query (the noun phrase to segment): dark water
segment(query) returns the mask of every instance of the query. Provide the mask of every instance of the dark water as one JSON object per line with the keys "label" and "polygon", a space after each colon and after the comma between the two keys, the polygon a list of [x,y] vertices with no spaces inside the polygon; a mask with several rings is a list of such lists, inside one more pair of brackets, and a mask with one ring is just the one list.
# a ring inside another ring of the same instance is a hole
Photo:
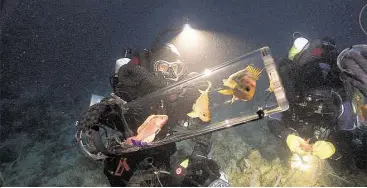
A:
{"label": "dark water", "polygon": [[[68,155],[74,133],[73,126],[82,111],[88,107],[90,94],[108,95],[110,89],[108,78],[113,71],[115,60],[123,55],[124,47],[130,47],[138,51],[150,47],[157,33],[173,26],[180,26],[188,22],[195,28],[210,33],[201,51],[185,48],[180,52],[192,71],[200,71],[265,46],[269,46],[275,58],[279,59],[287,54],[292,38],[292,33],[299,30],[306,38],[313,39],[328,36],[335,38],[339,50],[354,44],[367,43],[366,37],[360,29],[358,23],[358,14],[365,2],[357,0],[295,1],[258,1],[254,2],[242,1],[185,1],[142,0],[134,1],[71,1],[44,1],[40,0],[18,1],[1,0],[0,58],[1,68],[1,105],[0,138],[6,145],[5,139],[21,137],[23,145],[14,151],[7,151],[11,153],[10,161],[16,160],[22,147],[31,150],[34,143],[55,140],[51,145],[39,147],[35,149],[44,148],[43,153],[19,158],[25,161],[37,158],[39,161],[49,155],[49,149],[64,152],[65,161],[74,161],[73,157]],[[7,185],[61,185],[47,179],[34,184],[38,177],[46,175],[41,173],[33,173],[29,180],[21,182],[11,179]],[[45,159],[41,164],[28,162],[29,168],[50,169],[51,161]],[[87,183],[81,180],[83,176],[68,178],[78,186]],[[28,176],[20,170],[15,162],[12,168],[19,170],[9,175]],[[1,166],[1,171],[8,171],[9,162]],[[57,170],[67,173],[66,167]],[[63,166],[55,162],[54,166]],[[20,135],[20,131],[27,135]],[[76,166],[69,164],[70,168]]]}

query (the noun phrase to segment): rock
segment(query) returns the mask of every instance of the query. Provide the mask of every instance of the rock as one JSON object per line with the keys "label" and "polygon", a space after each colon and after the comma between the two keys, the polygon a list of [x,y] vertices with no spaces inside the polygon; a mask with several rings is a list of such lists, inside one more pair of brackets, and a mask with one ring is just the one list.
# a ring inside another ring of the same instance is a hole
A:
{"label": "rock", "polygon": [[14,151],[10,149],[12,147],[8,146],[5,146],[0,148],[0,163],[7,163],[15,161],[17,158],[18,157],[17,152]]}
{"label": "rock", "polygon": [[259,187],[261,186],[260,179],[260,172],[257,170],[255,170],[252,175],[251,181],[249,186],[252,187]]}
{"label": "rock", "polygon": [[232,159],[230,160],[230,164],[229,168],[230,168],[232,173],[235,173],[237,168],[237,164],[236,160]]}
{"label": "rock", "polygon": [[275,164],[277,165],[281,165],[281,161],[278,157],[272,161],[272,164],[276,165]]}
{"label": "rock", "polygon": [[259,168],[259,170],[261,174],[265,174],[267,171],[271,170],[271,166],[266,166],[266,164],[262,166]]}
{"label": "rock", "polygon": [[278,158],[274,159],[271,163],[271,166],[272,170],[276,170],[277,171],[281,170],[283,166],[282,167],[282,163],[280,159]]}
{"label": "rock", "polygon": [[252,151],[248,157],[248,158],[251,162],[251,165],[254,167],[260,167],[264,162],[265,164],[265,162],[260,153],[258,150],[254,150],[256,151]]}
{"label": "rock", "polygon": [[280,175],[281,173],[277,171],[269,169],[265,173],[261,175],[261,185],[266,186],[273,186],[275,183],[277,179]]}
{"label": "rock", "polygon": [[281,164],[273,164],[271,167],[272,170],[278,170],[282,168]]}
{"label": "rock", "polygon": [[238,165],[240,169],[240,171],[245,173],[247,169],[250,169],[251,167],[250,161],[248,159],[244,158],[238,162]]}
{"label": "rock", "polygon": [[239,167],[235,167],[237,168],[234,168],[233,172],[236,173],[241,173],[241,169]]}

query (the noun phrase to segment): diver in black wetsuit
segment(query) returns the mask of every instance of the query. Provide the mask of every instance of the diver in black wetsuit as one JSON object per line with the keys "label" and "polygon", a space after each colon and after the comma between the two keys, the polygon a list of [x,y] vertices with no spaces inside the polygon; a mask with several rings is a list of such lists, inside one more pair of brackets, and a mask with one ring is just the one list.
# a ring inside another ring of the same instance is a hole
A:
{"label": "diver in black wetsuit", "polygon": [[[282,59],[279,64],[279,73],[283,83],[290,106],[289,110],[275,116],[269,121],[268,126],[271,132],[284,141],[286,140],[288,135],[293,134],[297,135],[305,139],[310,139],[312,143],[318,140],[327,140],[332,142],[336,148],[336,152],[331,158],[337,160],[341,159],[344,164],[349,168],[352,160],[361,168],[366,168],[367,144],[367,135],[365,130],[362,134],[355,127],[355,118],[353,118],[353,110],[350,104],[352,97],[343,85],[343,80],[356,87],[366,98],[367,82],[367,72],[365,67],[367,67],[367,50],[360,55],[352,54],[341,63],[351,71],[344,71],[338,66],[337,61],[338,54],[335,47],[335,42],[329,38],[323,38],[325,39],[312,41],[305,46],[302,51],[295,56],[293,60],[286,58]],[[353,141],[356,137],[356,133],[360,139],[360,146],[354,146]]]}
{"label": "diver in black wetsuit", "polygon": [[314,132],[318,127],[315,125],[324,125],[327,129],[329,124],[335,124],[340,106],[336,97],[345,96],[342,83],[339,79],[339,71],[336,64],[337,54],[334,41],[328,38],[321,40],[314,40],[307,45],[304,50],[299,53],[291,60],[288,58],[283,58],[279,63],[279,73],[283,83],[290,106],[290,109],[282,114],[274,120],[270,121],[269,128],[279,137],[285,139],[288,134],[295,132],[303,138],[315,138]]}
{"label": "diver in black wetsuit", "polygon": [[268,122],[269,130],[286,143],[286,141],[289,135],[296,135],[306,140],[310,140],[309,144],[312,144],[319,140],[324,140],[329,141],[335,144],[335,135],[337,125],[341,118],[343,101],[345,101],[345,94],[343,85],[339,78],[340,71],[337,66],[336,61],[338,53],[335,47],[335,42],[326,36],[325,38],[312,41],[306,44],[301,51],[292,58],[288,57],[283,59],[279,62],[279,74],[286,92],[286,95],[289,102],[289,110],[275,116]]}
{"label": "diver in black wetsuit", "polygon": [[[115,94],[127,102],[141,97],[156,90],[178,82],[182,80],[196,75],[196,73],[188,73],[186,66],[182,61],[179,53],[175,46],[171,44],[164,44],[164,45],[151,51],[147,50],[132,57],[130,62],[120,67],[116,77],[111,77],[111,83]],[[176,145],[173,143],[166,145],[132,153],[122,156],[117,156],[105,159],[105,168],[104,172],[110,181],[111,186],[125,186],[127,182],[132,176],[137,164],[144,162],[147,157],[152,158],[154,166],[160,166],[163,164],[156,164],[155,161],[164,161],[167,168],[170,168],[170,156],[176,152]],[[183,95],[187,96],[186,91],[179,91],[169,96],[162,108],[159,103],[157,106],[153,106],[149,109],[157,113],[161,113],[166,114],[170,117],[175,116],[175,118],[170,118],[158,136],[161,135],[166,135],[170,133],[166,128],[175,126],[186,127],[195,121],[188,117],[184,109],[191,110],[192,104],[188,105],[184,100],[177,100]],[[209,134],[192,139],[196,142],[194,151],[190,157],[190,166],[194,165],[198,167],[210,161],[207,157],[211,147],[211,141],[210,143],[211,134]],[[137,122],[132,116],[126,115],[126,119],[129,125],[134,125],[139,126]],[[121,173],[117,173],[117,169],[121,169],[124,163],[131,164],[127,166],[132,170]],[[219,168],[213,160],[210,165],[218,171],[214,176],[219,176]],[[214,177],[214,179],[212,174],[210,177],[201,178],[202,183],[211,178],[214,180],[220,177]],[[182,119],[182,121],[175,122],[169,121],[172,119]],[[140,164],[139,168],[143,168]],[[171,185],[175,185],[174,181]],[[210,176],[204,173],[205,176]]]}

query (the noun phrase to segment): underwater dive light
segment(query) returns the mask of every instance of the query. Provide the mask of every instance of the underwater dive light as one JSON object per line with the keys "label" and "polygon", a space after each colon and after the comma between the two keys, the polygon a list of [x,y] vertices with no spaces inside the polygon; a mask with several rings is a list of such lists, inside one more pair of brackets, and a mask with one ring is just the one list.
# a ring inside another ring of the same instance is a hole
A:
{"label": "underwater dive light", "polygon": [[301,36],[297,38],[296,38],[293,43],[293,45],[289,51],[288,58],[291,60],[293,60],[295,56],[296,55],[303,50],[303,48],[310,42],[307,39]]}
{"label": "underwater dive light", "polygon": [[184,35],[185,39],[192,40],[192,39],[196,39],[196,34],[194,29],[187,23],[181,27],[177,27],[169,28],[157,34],[156,39],[155,39],[151,48],[153,49],[154,48],[158,45],[159,40],[164,36],[169,33],[179,33]]}
{"label": "underwater dive light", "polygon": [[115,74],[117,74],[119,70],[120,67],[124,65],[129,63],[131,59],[132,51],[130,48],[126,48],[128,49],[125,49],[125,53],[124,57],[117,60],[115,66]]}
{"label": "underwater dive light", "polygon": [[192,29],[190,25],[189,24],[185,24],[183,28],[183,32],[190,32]]}

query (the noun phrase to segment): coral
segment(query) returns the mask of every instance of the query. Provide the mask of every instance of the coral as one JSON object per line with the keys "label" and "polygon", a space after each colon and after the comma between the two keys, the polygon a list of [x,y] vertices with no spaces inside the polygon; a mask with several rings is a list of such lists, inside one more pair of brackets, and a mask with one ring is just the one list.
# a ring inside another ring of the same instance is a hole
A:
{"label": "coral", "polygon": [[[220,165],[222,170],[227,173],[229,179],[232,186],[322,186],[362,186],[366,184],[366,173],[355,170],[354,174],[350,173],[344,177],[337,175],[327,161],[318,159],[317,157],[313,158],[312,168],[306,171],[303,171],[292,168],[289,164],[290,153],[287,148],[277,142],[274,136],[270,134],[268,130],[264,127],[262,123],[253,123],[226,130],[213,134],[213,159],[217,161]],[[341,172],[346,171],[341,169]]]}

